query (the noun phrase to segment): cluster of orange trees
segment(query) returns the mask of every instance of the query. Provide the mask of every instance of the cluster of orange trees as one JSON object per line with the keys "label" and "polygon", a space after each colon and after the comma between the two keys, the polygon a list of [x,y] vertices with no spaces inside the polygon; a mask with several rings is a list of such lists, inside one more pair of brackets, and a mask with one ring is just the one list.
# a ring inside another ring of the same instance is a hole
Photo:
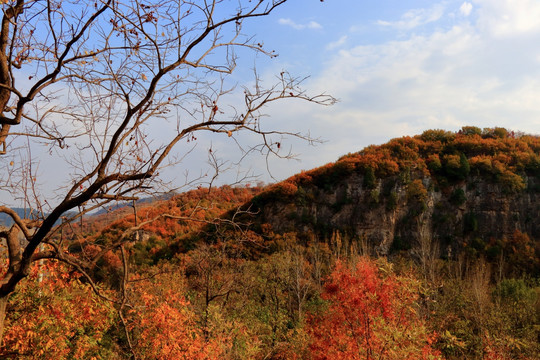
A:
{"label": "cluster of orange trees", "polygon": [[510,132],[502,128],[489,128],[483,129],[467,126],[456,133],[442,130],[428,130],[418,136],[397,138],[378,146],[372,145],[359,152],[343,156],[337,162],[328,164],[310,171],[300,173],[276,185],[262,196],[269,198],[286,197],[295,194],[299,186],[314,184],[320,187],[330,187],[335,181],[356,171],[364,174],[368,179],[383,178],[397,175],[405,171],[413,171],[435,178],[442,187],[452,182],[463,180],[469,176],[481,176],[494,182],[502,184],[509,192],[521,191],[528,187],[524,176],[531,175],[538,176],[540,172],[540,137]]}
{"label": "cluster of orange trees", "polygon": [[[76,273],[66,274],[59,265],[49,266],[43,277],[33,276],[18,291],[12,300],[1,354],[4,358],[107,359],[121,359],[133,356],[142,359],[302,359],[406,359],[437,359],[442,357],[434,347],[438,336],[426,326],[418,311],[419,283],[409,276],[394,274],[388,263],[360,258],[348,264],[337,262],[318,289],[308,272],[309,262],[298,253],[281,253],[281,259],[272,257],[263,262],[237,262],[221,259],[215,250],[205,249],[194,251],[183,264],[160,266],[158,274],[141,273],[133,276],[129,290],[129,308],[122,314],[123,326],[119,318],[118,307],[113,303],[93,296],[88,285],[80,282]],[[294,298],[304,300],[291,305]],[[302,272],[295,279],[294,271]]]}

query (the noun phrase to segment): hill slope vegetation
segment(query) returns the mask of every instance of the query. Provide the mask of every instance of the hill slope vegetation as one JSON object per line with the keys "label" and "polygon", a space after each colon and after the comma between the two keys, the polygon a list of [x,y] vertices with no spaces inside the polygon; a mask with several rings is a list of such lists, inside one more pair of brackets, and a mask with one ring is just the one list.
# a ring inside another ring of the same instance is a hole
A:
{"label": "hill slope vegetation", "polygon": [[465,127],[457,133],[431,129],[418,136],[400,138],[347,155],[332,163],[263,188],[236,188],[198,189],[156,202],[118,210],[73,224],[57,241],[70,241],[69,253],[89,265],[87,276],[61,264],[49,263],[44,276],[32,273],[11,298],[0,357],[8,359],[77,358],[100,359],[378,359],[537,359],[540,355],[540,221],[540,138],[500,129]]}

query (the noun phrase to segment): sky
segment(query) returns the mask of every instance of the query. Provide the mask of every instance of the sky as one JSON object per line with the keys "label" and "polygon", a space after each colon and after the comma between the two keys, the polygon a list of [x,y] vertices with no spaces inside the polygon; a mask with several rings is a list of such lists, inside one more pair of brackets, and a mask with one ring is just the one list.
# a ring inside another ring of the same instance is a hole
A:
{"label": "sky", "polygon": [[[263,124],[266,129],[306,133],[321,140],[315,147],[295,137],[282,139],[281,154],[296,153],[294,161],[256,154],[243,158],[234,141],[247,146],[261,140],[247,134],[238,134],[231,138],[222,135],[200,134],[197,141],[179,147],[178,155],[190,154],[179,166],[164,170],[162,174],[174,188],[185,183],[186,175],[191,180],[208,171],[207,160],[210,148],[232,169],[218,178],[216,185],[230,183],[247,173],[260,176],[249,181],[275,182],[296,174],[337,160],[342,155],[359,151],[370,144],[382,144],[393,138],[419,134],[428,129],[459,130],[462,126],[499,127],[540,135],[540,14],[540,1],[524,0],[415,1],[392,0],[289,0],[270,15],[243,24],[242,31],[280,55],[273,59],[242,52],[231,81],[240,86],[252,82],[254,65],[260,77],[267,84],[274,82],[276,75],[285,70],[299,77],[307,77],[302,86],[311,94],[328,93],[340,101],[329,108],[301,102],[283,102],[265,109]],[[36,149],[33,153],[39,167],[36,172],[45,198],[62,197],[64,192],[55,190],[61,179],[69,179],[74,169],[60,167],[56,154]],[[13,197],[9,192],[0,192],[0,202],[12,203]]]}
{"label": "sky", "polygon": [[298,161],[271,161],[271,175],[279,181],[303,169],[307,170],[335,160],[341,155],[358,151],[371,144],[382,144],[395,137],[420,134],[427,129],[459,130],[464,125],[483,127],[501,127],[540,135],[540,9],[540,2],[524,0],[430,1],[376,0],[361,1],[355,0],[298,0],[288,2],[269,17],[246,27],[279,53],[279,57],[271,61],[261,61],[258,65],[260,71],[269,75],[285,69],[299,76],[310,76],[304,87],[313,93],[326,92],[340,99],[337,104],[328,108],[305,104],[285,105],[270,110],[270,120],[279,128],[309,130],[312,135],[325,141],[314,148],[293,140],[287,142],[298,155]]}

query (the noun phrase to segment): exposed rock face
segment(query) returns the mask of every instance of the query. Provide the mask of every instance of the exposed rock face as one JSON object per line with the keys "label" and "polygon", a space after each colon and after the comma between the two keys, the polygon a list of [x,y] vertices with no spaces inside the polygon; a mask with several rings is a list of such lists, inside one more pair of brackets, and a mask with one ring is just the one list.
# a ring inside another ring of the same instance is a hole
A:
{"label": "exposed rock face", "polygon": [[298,188],[296,194],[264,203],[258,222],[270,224],[274,231],[304,233],[311,231],[323,238],[330,239],[333,232],[338,231],[353,242],[366,242],[374,252],[387,255],[391,249],[405,250],[420,247],[423,241],[437,244],[441,255],[449,255],[450,251],[457,250],[465,242],[475,239],[486,241],[508,237],[518,230],[529,235],[533,239],[540,239],[540,195],[537,178],[528,178],[528,188],[519,192],[510,192],[498,184],[476,177],[469,177],[465,180],[447,185],[441,190],[434,179],[418,174],[408,179],[398,176],[378,180],[370,186],[365,185],[364,176],[357,172],[341,179],[325,189],[311,185]]}

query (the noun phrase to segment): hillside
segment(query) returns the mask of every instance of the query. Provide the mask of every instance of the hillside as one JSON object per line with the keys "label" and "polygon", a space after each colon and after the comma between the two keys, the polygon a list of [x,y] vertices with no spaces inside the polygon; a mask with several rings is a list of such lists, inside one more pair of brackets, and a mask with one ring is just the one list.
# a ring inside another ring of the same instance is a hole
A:
{"label": "hillside", "polygon": [[[86,253],[94,251],[97,242],[102,246],[109,246],[122,237],[128,235],[130,239],[134,241],[134,258],[138,265],[147,264],[152,264],[163,258],[169,259],[179,252],[185,252],[194,248],[195,244],[191,234],[207,231],[215,232],[220,230],[221,217],[229,211],[234,211],[251,199],[262,190],[257,187],[237,187],[224,186],[217,188],[209,189],[205,188],[197,189],[176,195],[171,198],[140,203],[137,207],[137,219],[135,219],[134,209],[130,207],[119,208],[107,214],[100,214],[86,218],[81,231],[79,222],[73,225],[66,235],[78,239],[71,244],[70,251],[77,253],[82,251]],[[119,260],[116,254],[107,262],[114,263]],[[81,232],[86,235],[81,237],[76,234]],[[135,226],[137,231],[130,233]]]}
{"label": "hillside", "polygon": [[[463,253],[484,257],[493,262],[503,256],[514,259],[513,271],[537,273],[540,266],[540,197],[540,137],[514,133],[501,128],[487,129],[465,127],[457,133],[431,129],[418,136],[398,138],[379,146],[370,146],[359,152],[349,154],[330,164],[298,174],[286,180],[263,189],[219,188],[208,193],[205,189],[191,191],[141,208],[138,217],[142,223],[162,213],[173,216],[157,218],[142,227],[138,234],[145,240],[138,243],[137,248],[146,250],[137,258],[170,258],[175,253],[187,251],[198,242],[216,243],[232,240],[233,246],[240,246],[252,256],[270,252],[289,233],[304,243],[316,238],[345,254],[361,252],[376,255],[404,254],[415,259],[427,255],[452,259]],[[111,239],[135,224],[133,214],[114,222],[99,232],[98,238]],[[240,226],[232,226],[232,215],[235,220]],[[240,205],[246,213],[237,213]]]}
{"label": "hillside", "polygon": [[[540,258],[540,183],[540,137],[513,133],[500,128],[482,130],[474,127],[464,127],[461,131],[454,133],[438,130],[429,130],[418,136],[398,138],[379,146],[371,146],[359,152],[344,156],[334,163],[301,173],[271,187],[254,198],[250,204],[258,213],[255,222],[279,233],[295,232],[301,239],[314,235],[321,240],[332,242],[333,237],[339,236],[343,249],[367,247],[371,253],[384,255],[403,250],[417,255],[423,246],[436,247],[439,256],[451,258],[465,249],[470,252],[479,252],[496,259],[507,247],[530,252],[530,257]],[[540,264],[534,261],[523,265],[527,270],[538,269]],[[525,242],[519,249],[514,242]]]}
{"label": "hillside", "polygon": [[69,241],[68,258],[78,271],[57,262],[45,263],[47,276],[32,272],[14,295],[7,311],[6,341],[0,348],[0,358],[27,358],[166,359],[174,358],[237,359],[325,359],[329,358],[448,359],[538,359],[540,354],[540,229],[540,138],[499,129],[462,128],[457,134],[435,129],[414,137],[404,137],[345,156],[333,163],[299,174],[266,188],[232,187],[193,190],[168,198],[112,210],[104,214],[89,216],[66,227],[55,242]]}

